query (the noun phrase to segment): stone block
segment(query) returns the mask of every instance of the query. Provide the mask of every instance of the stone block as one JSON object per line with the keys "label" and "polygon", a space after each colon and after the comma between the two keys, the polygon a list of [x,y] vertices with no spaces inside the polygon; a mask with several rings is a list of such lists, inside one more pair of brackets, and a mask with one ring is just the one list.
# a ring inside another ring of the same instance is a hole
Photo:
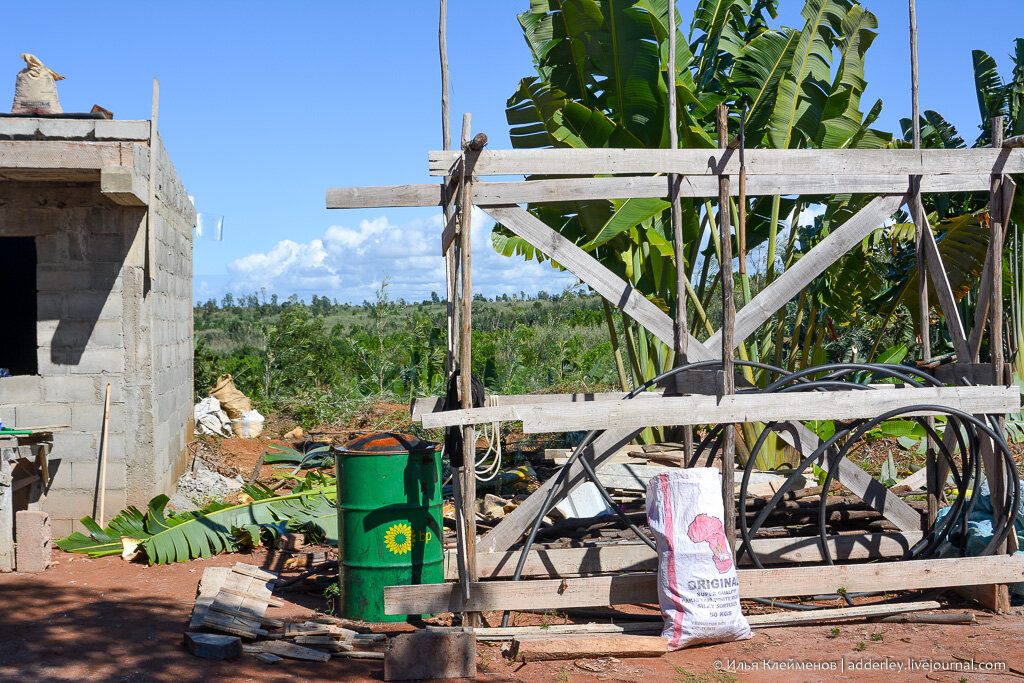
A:
{"label": "stone block", "polygon": [[18,572],[38,573],[43,571],[51,564],[52,534],[48,513],[41,511],[20,510],[16,514],[16,567]]}
{"label": "stone block", "polygon": [[67,375],[69,376],[48,376],[41,379],[45,401],[53,403],[76,403],[102,401],[103,395],[98,389],[96,380],[92,377]]}
{"label": "stone block", "polygon": [[88,266],[81,264],[51,264],[37,266],[36,281],[37,289],[41,292],[57,292],[80,291],[90,289],[92,282],[92,272]]}
{"label": "stone block", "polygon": [[75,521],[70,519],[53,519],[51,522],[51,530],[54,539],[61,539],[70,535],[74,530]]}
{"label": "stone block", "polygon": [[121,235],[114,233],[110,234],[93,234],[89,235],[87,250],[91,260],[93,261],[118,263],[123,260],[127,252],[127,247],[124,240]]}
{"label": "stone block", "polygon": [[77,364],[69,365],[71,374],[122,374],[124,370],[125,354],[124,350],[115,348],[109,349],[100,349],[86,348]]}
{"label": "stone block", "polygon": [[[102,429],[103,421],[103,402],[91,402],[89,403],[76,403],[71,405],[71,426],[74,431],[98,432]],[[124,416],[124,405],[112,403],[110,407],[109,429],[113,432],[123,432],[125,427]]]}
{"label": "stone block", "polygon": [[38,403],[42,401],[43,396],[39,378],[34,376],[16,376],[0,378],[0,404],[15,404]]}
{"label": "stone block", "polygon": [[470,631],[422,632],[400,634],[389,641],[384,660],[384,681],[393,681],[456,678],[476,678],[476,637]]}
{"label": "stone block", "polygon": [[16,425],[23,428],[46,426],[65,425],[69,424],[71,415],[70,406],[63,404],[39,404],[35,405],[17,405],[16,410]]}
{"label": "stone block", "polygon": [[217,660],[234,659],[241,656],[243,651],[240,637],[219,634],[184,632],[184,645],[191,654],[198,657]]}
{"label": "stone block", "polygon": [[[98,435],[93,433],[73,432],[57,432],[54,436],[53,456],[61,459],[66,463],[89,461],[95,460],[98,452]],[[110,444],[113,445],[113,438]]]}
{"label": "stone block", "polygon": [[39,292],[37,295],[37,318],[40,320],[58,320],[64,317],[65,305],[65,294],[54,292]]}
{"label": "stone block", "polygon": [[79,462],[69,463],[71,470],[71,479],[69,488],[87,490],[96,490],[98,479],[98,461],[94,462]]}
{"label": "stone block", "polygon": [[77,520],[87,515],[92,515],[95,499],[93,492],[84,492],[62,491],[56,496],[51,488],[51,493],[47,497],[43,505],[45,509],[53,519],[64,519]]}
{"label": "stone block", "polygon": [[97,140],[108,139],[144,141],[148,141],[149,135],[149,121],[141,120],[136,121],[122,120],[96,120],[95,125],[95,136]]}

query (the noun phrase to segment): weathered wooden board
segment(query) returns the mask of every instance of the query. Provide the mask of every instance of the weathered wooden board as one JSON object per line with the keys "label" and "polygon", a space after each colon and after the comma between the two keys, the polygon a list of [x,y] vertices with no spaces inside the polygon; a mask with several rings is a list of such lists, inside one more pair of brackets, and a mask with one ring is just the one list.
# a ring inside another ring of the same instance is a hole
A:
{"label": "weathered wooden board", "polygon": [[326,208],[335,209],[401,207],[440,206],[443,200],[442,183],[432,184],[332,188],[326,191]]}
{"label": "weathered wooden board", "polygon": [[[848,251],[891,217],[905,200],[903,196],[876,197],[856,214],[847,220],[784,272],[780,277],[760,292],[736,314],[733,344],[739,344],[743,341],[826,269],[845,255]],[[721,355],[721,329],[709,338],[705,345],[716,357]]]}
{"label": "weathered wooden board", "polygon": [[[620,400],[624,397],[625,392],[610,392],[577,393],[555,394],[530,394],[508,395],[490,394],[487,398],[490,405],[521,405],[541,403],[587,403],[595,401]],[[443,405],[444,399],[440,397],[413,398],[410,412],[412,421],[422,421],[422,415],[440,411]],[[650,391],[640,394],[633,400],[655,397],[659,396],[661,392]]]}
{"label": "weathered wooden board", "polygon": [[629,658],[664,656],[668,650],[668,640],[659,636],[645,636],[641,635],[588,633],[582,634],[519,636],[514,639],[509,654],[513,660],[526,662],[568,660],[606,657]]}
{"label": "weathered wooden board", "polygon": [[[482,206],[609,199],[652,198],[668,199],[668,176],[645,176],[553,179],[547,180],[484,182],[473,183],[472,203]],[[903,175],[747,175],[746,196],[773,195],[820,195],[840,193],[887,194],[905,195],[909,188],[909,178]],[[430,184],[329,188],[326,193],[326,208],[331,209],[438,206],[442,202],[440,184]],[[947,174],[927,176],[922,179],[922,191],[931,193],[988,190],[991,176],[984,173],[974,174]],[[679,197],[709,198],[718,196],[718,182],[715,176],[681,176]],[[736,196],[739,190],[738,185],[730,187],[730,194]]]}
{"label": "weathered wooden board", "polygon": [[[422,419],[424,428],[431,429],[442,427],[495,422],[522,421],[525,433],[553,432],[623,427],[638,428],[649,426],[824,420],[849,420],[873,417],[893,409],[927,405],[959,409],[972,414],[1014,413],[1020,410],[1020,392],[1011,387],[925,387],[878,391],[871,390],[765,394],[753,393],[719,397],[706,395],[666,396],[643,400],[600,401],[585,405],[569,403],[493,406],[425,414]],[[919,416],[937,414],[933,409],[918,409],[906,415]]]}
{"label": "weathered wooden board", "polygon": [[[970,361],[970,351],[965,331],[949,280],[932,230],[925,218],[920,231],[928,273],[939,300],[946,326],[959,359]],[[919,195],[914,200],[919,208],[917,212],[921,217],[927,216]]]}
{"label": "weathered wooden board", "polygon": [[[958,558],[852,565],[738,570],[740,598],[747,598],[833,594],[840,591],[890,591],[1000,583],[1012,583],[1024,580],[1024,555]],[[495,610],[558,609],[578,607],[657,603],[657,576],[653,574],[626,574],[615,576],[518,581],[480,581],[472,585],[470,605],[463,607],[458,584],[391,586],[384,588],[385,610],[386,614],[415,614],[449,612],[471,609],[475,611]]]}
{"label": "weathered wooden board", "polygon": [[[1024,172],[1024,150],[980,149],[934,150],[768,149],[749,149],[744,151],[748,179],[757,175],[823,175],[830,176],[880,174],[888,175],[985,174],[1007,174]],[[728,174],[739,175],[739,153],[735,150],[703,149],[579,149],[560,148],[528,150],[486,150],[480,153],[475,170],[476,175],[596,175],[673,173],[692,176]],[[461,156],[458,151],[430,151],[428,155],[430,175],[448,175]]]}
{"label": "weathered wooden board", "polygon": [[[935,600],[903,603],[871,605],[810,611],[788,611],[764,614],[744,615],[751,628],[766,628],[805,623],[815,623],[861,619],[891,615],[902,615],[941,608],[941,604]],[[496,627],[474,629],[474,633],[478,641],[501,641],[526,636],[545,636],[574,634],[618,633],[639,634],[660,633],[664,627],[662,623],[649,621],[577,624],[553,624],[542,626]]]}
{"label": "weathered wooden board", "polygon": [[[523,577],[558,577],[589,576],[615,572],[634,571],[653,571],[657,569],[657,553],[642,542],[578,548],[539,549],[530,551],[523,572]],[[828,541],[831,555],[836,561],[842,561],[900,557],[923,536],[919,532],[853,534],[830,537]],[[753,540],[754,549],[764,564],[824,562],[818,537],[803,538],[766,538]],[[479,573],[482,578],[512,578],[521,551],[513,550],[503,552],[477,553]],[[458,578],[453,550],[449,552],[445,579],[453,580]],[[739,562],[740,566],[753,564],[745,553]]]}
{"label": "weathered wooden board", "polygon": [[[668,199],[668,176],[635,176],[631,177],[580,178],[524,181],[482,182],[474,185],[474,203],[483,206],[492,205],[609,199],[654,198]],[[820,195],[840,193],[888,194],[905,195],[910,187],[908,177],[900,175],[747,175],[746,196],[777,195]],[[925,192],[979,191],[989,189],[989,176],[985,174],[968,175],[942,175],[928,176],[921,181]],[[679,197],[709,198],[718,196],[718,181],[715,176],[681,176]],[[729,188],[731,196],[738,196],[738,184]]]}

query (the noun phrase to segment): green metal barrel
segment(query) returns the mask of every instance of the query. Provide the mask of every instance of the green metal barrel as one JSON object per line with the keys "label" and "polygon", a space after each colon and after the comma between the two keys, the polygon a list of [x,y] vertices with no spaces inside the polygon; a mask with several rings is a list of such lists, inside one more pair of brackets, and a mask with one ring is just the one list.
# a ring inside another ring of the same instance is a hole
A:
{"label": "green metal barrel", "polygon": [[336,450],[337,500],[339,524],[339,612],[342,617],[372,622],[403,621],[406,616],[384,614],[383,591],[384,586],[443,583],[443,562],[440,478],[440,454],[435,445],[408,434],[390,432],[361,437]]}

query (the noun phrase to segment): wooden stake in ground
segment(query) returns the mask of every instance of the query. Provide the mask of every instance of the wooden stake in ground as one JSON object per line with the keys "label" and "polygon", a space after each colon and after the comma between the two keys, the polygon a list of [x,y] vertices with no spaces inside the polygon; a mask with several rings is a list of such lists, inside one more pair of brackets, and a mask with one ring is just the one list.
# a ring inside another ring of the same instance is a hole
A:
{"label": "wooden stake in ground", "polygon": [[[992,262],[989,313],[989,342],[991,357],[993,382],[1000,385],[1004,384],[1003,327],[1003,240],[1005,236],[1003,196],[1003,176],[995,173],[992,177],[990,197],[990,231],[989,258]],[[1005,497],[1007,482],[1006,464],[993,446],[991,460],[992,468],[987,473],[993,502],[996,503],[994,513],[995,518],[1013,513],[1000,505]],[[1003,120],[1000,115],[991,120],[992,132],[992,148],[1001,149],[1003,141]],[[1017,550],[1016,534],[1010,532],[1001,550],[1012,552]],[[1005,415],[998,415],[996,419],[1001,432],[1005,422]]]}
{"label": "wooden stake in ground", "polygon": [[[450,377],[454,368],[455,349],[459,346],[459,319],[457,307],[457,293],[458,261],[454,244],[450,242],[444,249],[446,272],[447,340],[446,365],[446,377]],[[468,602],[470,595],[470,579],[467,568],[465,509],[463,503],[461,473],[456,469],[452,478],[455,512],[458,568],[463,600]],[[446,42],[447,0],[440,0],[439,31],[439,46],[442,88],[441,100],[443,148],[448,151],[451,147],[449,96],[449,75]],[[452,176],[445,176],[443,197],[445,225],[454,224],[455,214],[455,196],[450,196]]]}
{"label": "wooden stake in ground", "polygon": [[[473,161],[476,155],[471,151],[471,113],[464,114],[462,134],[463,166],[460,208],[460,245],[462,280],[460,334],[460,371],[461,405],[463,409],[472,407],[471,321],[472,317],[471,251],[471,233],[472,209],[471,202]],[[463,428],[463,443],[462,500],[465,528],[465,562],[468,581],[472,582],[478,579],[476,564],[476,520],[475,427],[466,424]],[[481,616],[477,613],[466,613],[463,618],[466,626],[479,626]]]}
{"label": "wooden stake in ground", "polygon": [[[920,196],[921,176],[911,176],[909,207],[915,224],[918,277],[918,293],[920,317],[921,359],[927,361],[931,359],[927,268],[925,240],[931,236],[924,233],[931,230],[926,218]],[[912,137],[914,149],[920,149],[920,127],[916,11],[915,0],[909,0],[912,109]],[[934,524],[938,509],[938,497],[940,492],[935,454],[935,444],[929,435],[927,442],[926,465],[928,500],[928,523]],[[928,423],[934,428],[934,420],[929,418]]]}
{"label": "wooden stake in ground", "polygon": [[[669,198],[671,205],[671,218],[676,271],[676,307],[674,323],[674,349],[676,366],[687,363],[688,339],[688,322],[686,298],[686,286],[687,282],[681,209],[681,202],[679,194],[681,178],[678,174],[669,174]],[[677,107],[676,100],[676,46],[675,3],[671,2],[668,13],[669,49],[666,73],[668,93],[668,113],[669,145],[672,150],[678,147]],[[688,457],[693,451],[693,430],[691,426],[684,426],[684,449]]]}
{"label": "wooden stake in ground", "polygon": [[106,465],[109,428],[111,384],[108,381],[105,392],[103,421],[101,433],[101,441],[99,463],[99,471],[96,510],[94,515],[97,522],[101,528],[104,526],[105,516],[104,508],[105,504],[105,491]]}
{"label": "wooden stake in ground", "polygon": [[[718,215],[721,261],[723,310],[721,339],[722,345],[722,395],[735,394],[735,383],[733,358],[735,314],[732,245],[730,218],[730,179],[726,173],[719,177],[719,204]],[[724,509],[724,529],[731,548],[735,546],[736,530],[736,516],[734,490],[735,429],[733,424],[724,424],[723,429],[722,462],[722,490]],[[718,144],[720,149],[725,149],[728,143],[728,108],[724,105],[718,105],[717,110]]]}

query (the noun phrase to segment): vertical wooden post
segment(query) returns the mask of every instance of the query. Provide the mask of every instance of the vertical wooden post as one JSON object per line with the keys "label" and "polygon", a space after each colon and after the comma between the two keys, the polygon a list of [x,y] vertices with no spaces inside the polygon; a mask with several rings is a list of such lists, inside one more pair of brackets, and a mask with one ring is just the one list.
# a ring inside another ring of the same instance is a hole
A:
{"label": "vertical wooden post", "polygon": [[104,409],[101,433],[101,441],[99,459],[99,466],[98,487],[95,517],[97,523],[102,529],[105,521],[105,502],[106,468],[108,446],[111,390],[111,383],[108,382],[105,390]]}
{"label": "vertical wooden post", "polygon": [[[446,374],[450,375],[454,367],[455,350],[459,345],[458,311],[456,303],[457,293],[458,260],[453,246],[449,245],[444,254],[446,263],[447,337]],[[442,91],[441,102],[442,118],[443,150],[451,150],[450,111],[449,102],[450,88],[446,41],[447,7],[447,0],[440,0],[439,39]],[[448,196],[453,181],[451,176],[444,176],[444,210],[445,226],[452,219],[455,209],[455,196]]]}
{"label": "vertical wooden post", "polygon": [[[450,377],[455,367],[455,351],[459,346],[458,283],[458,260],[454,241],[445,249],[446,285],[446,316],[447,322],[446,377]],[[462,491],[462,472],[454,467],[452,479],[456,527],[456,553],[462,598],[465,603],[470,600],[470,581],[467,562],[467,540]],[[440,0],[439,29],[439,46],[442,90],[441,101],[443,150],[451,150],[450,112],[449,101],[450,88],[446,41],[447,0]],[[452,190],[452,176],[444,176],[443,208],[445,225],[452,221],[455,213],[456,199]]]}
{"label": "vertical wooden post", "polygon": [[[730,217],[730,180],[728,174],[719,175],[719,197],[718,218],[721,248],[721,275],[723,306],[722,331],[722,345],[723,395],[735,394],[734,357],[734,334],[735,312],[733,268]],[[734,488],[735,454],[735,425],[726,423],[723,427],[722,465],[722,491],[725,517],[724,522],[725,532],[731,548],[735,548],[736,532],[736,514]],[[720,104],[717,108],[717,127],[719,148],[724,151],[728,143],[728,107]]]}
{"label": "vertical wooden post", "polygon": [[[460,245],[462,280],[460,334],[460,371],[461,405],[463,409],[472,407],[471,311],[472,305],[471,260],[472,181],[473,163],[476,155],[470,151],[471,114],[465,113],[463,121],[461,145],[463,153],[463,175],[460,189],[462,198],[460,205]],[[476,483],[475,466],[476,444],[475,429],[473,425],[465,425],[463,429],[463,512],[465,519],[465,534],[467,579],[471,582],[478,581],[476,554]],[[463,625],[475,627],[480,625],[480,613],[466,613]]]}
{"label": "vertical wooden post", "polygon": [[[922,343],[921,360],[927,360],[931,358],[927,267],[924,243],[924,230],[930,230],[920,202],[920,176],[913,176],[911,180],[910,208],[915,227],[918,276],[918,290],[920,318],[920,332]],[[909,0],[912,113],[912,140],[914,149],[921,149],[920,127],[919,90],[916,7],[915,0]],[[937,515],[941,485],[935,455],[935,444],[929,435],[927,439],[926,462],[926,489],[928,493],[927,512],[929,525],[934,524]],[[934,428],[934,418],[928,418],[928,424]]]}
{"label": "vertical wooden post", "polygon": [[[671,219],[676,271],[676,306],[674,322],[674,349],[676,366],[687,364],[688,324],[686,290],[686,279],[681,209],[679,190],[681,178],[678,174],[670,174],[668,178],[671,208]],[[675,4],[674,0],[668,5],[668,53],[666,75],[668,94],[668,128],[670,149],[678,149],[677,99],[676,94],[676,43]],[[684,451],[689,458],[693,451],[693,426],[685,426],[683,430],[684,442]]]}
{"label": "vertical wooden post", "polygon": [[156,277],[155,249],[156,241],[155,233],[156,227],[156,217],[157,153],[159,144],[158,135],[159,81],[154,77],[153,82],[151,121],[149,143],[149,180],[147,214],[147,238],[146,261],[148,272],[146,280],[146,290],[151,291],[154,285]]}
{"label": "vertical wooden post", "polygon": [[[1004,384],[1003,327],[1003,248],[1005,207],[1003,205],[1002,178],[1001,174],[993,174],[990,187],[990,241],[988,258],[993,266],[990,270],[991,281],[989,309],[989,336],[993,381],[997,384]],[[993,502],[1002,502],[1006,491],[1006,469],[1002,458],[997,457],[993,449],[991,460],[991,469],[987,474]],[[1001,150],[1003,141],[1003,120],[1000,115],[991,120],[992,134],[992,147]],[[1005,550],[1016,551],[1016,536],[1012,533],[1008,536]],[[1011,513],[1002,506],[994,506],[994,517]],[[1004,427],[1005,418],[1001,416],[997,418],[1000,430]]]}

